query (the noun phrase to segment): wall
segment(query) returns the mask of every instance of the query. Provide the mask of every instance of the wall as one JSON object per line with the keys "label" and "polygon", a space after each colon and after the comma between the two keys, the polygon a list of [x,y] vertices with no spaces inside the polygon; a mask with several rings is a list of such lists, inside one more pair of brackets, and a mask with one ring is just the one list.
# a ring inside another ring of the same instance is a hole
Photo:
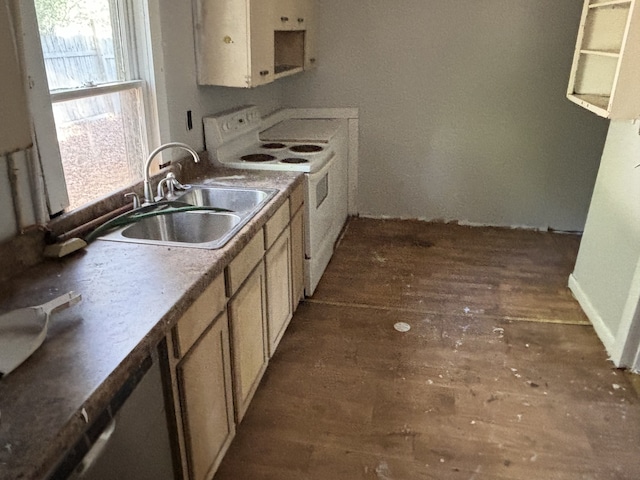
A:
{"label": "wall", "polygon": [[580,0],[406,0],[400,3],[383,0],[354,1],[317,0],[319,15],[318,49],[319,67],[315,72],[283,80],[287,95],[285,101],[293,106],[355,106],[360,108],[360,211],[365,215],[455,220],[467,223],[582,230],[606,133],[607,122],[571,104],[565,96],[582,4]]}
{"label": "wall", "polygon": [[[198,148],[204,147],[201,116],[244,103],[256,103],[265,115],[281,105],[299,107],[354,106],[359,108],[361,139],[359,176],[361,213],[369,215],[454,220],[470,223],[582,230],[607,124],[564,99],[581,6],[579,0],[406,0],[400,8],[385,0],[353,1],[317,0],[319,69],[252,90],[196,86],[191,0],[161,0],[150,3],[153,33],[162,49],[156,52],[161,141],[184,141]],[[186,131],[186,110],[193,111],[194,130]]]}
{"label": "wall", "polygon": [[623,358],[634,355],[639,344],[636,330],[640,327],[640,319],[637,319],[640,294],[640,170],[637,166],[640,162],[640,122],[612,122],[610,126],[575,268],[570,280],[570,286],[615,362],[630,364],[632,358]]}

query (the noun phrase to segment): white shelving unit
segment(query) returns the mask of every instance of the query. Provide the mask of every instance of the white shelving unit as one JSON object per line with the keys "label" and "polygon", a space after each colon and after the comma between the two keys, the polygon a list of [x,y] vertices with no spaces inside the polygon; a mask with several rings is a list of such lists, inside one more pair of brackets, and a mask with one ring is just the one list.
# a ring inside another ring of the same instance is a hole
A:
{"label": "white shelving unit", "polygon": [[567,94],[569,100],[603,117],[611,119],[633,119],[640,118],[640,16],[638,0],[585,0],[574,56]]}

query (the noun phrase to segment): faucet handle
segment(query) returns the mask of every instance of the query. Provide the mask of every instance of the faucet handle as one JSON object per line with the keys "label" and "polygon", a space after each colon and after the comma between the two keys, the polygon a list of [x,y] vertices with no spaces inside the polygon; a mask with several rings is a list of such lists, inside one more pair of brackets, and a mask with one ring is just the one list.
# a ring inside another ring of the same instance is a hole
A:
{"label": "faucet handle", "polygon": [[140,199],[137,193],[133,192],[131,192],[124,194],[124,196],[125,198],[132,197],[133,201],[133,209],[136,209],[140,207]]}
{"label": "faucet handle", "polygon": [[167,183],[168,184],[171,191],[173,192],[174,189],[181,190],[186,190],[192,187],[189,185],[184,185],[179,182],[174,173],[170,172],[169,172],[166,177]]}
{"label": "faucet handle", "polygon": [[154,200],[156,202],[161,201],[165,196],[164,187],[166,184],[168,188],[167,197],[171,194],[172,194],[171,187],[169,181],[170,180],[166,177],[162,179],[158,182],[157,189],[157,194]]}
{"label": "faucet handle", "polygon": [[155,201],[159,201],[165,198],[164,188],[166,184],[167,190],[166,198],[169,199],[175,195],[175,190],[186,190],[190,188],[190,185],[184,185],[179,182],[173,172],[169,172],[157,185],[157,196],[155,197]]}

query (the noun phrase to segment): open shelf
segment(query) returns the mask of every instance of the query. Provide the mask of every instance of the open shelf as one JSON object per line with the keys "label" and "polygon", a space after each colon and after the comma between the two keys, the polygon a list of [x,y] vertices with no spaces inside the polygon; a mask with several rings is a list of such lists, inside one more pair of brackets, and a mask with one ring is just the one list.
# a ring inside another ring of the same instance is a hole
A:
{"label": "open shelf", "polygon": [[589,6],[590,9],[597,8],[608,7],[628,4],[632,3],[632,0],[592,0]]}
{"label": "open shelf", "polygon": [[567,98],[578,105],[587,109],[601,116],[608,117],[608,109],[610,98],[611,96],[582,94],[572,94],[567,96]]}
{"label": "open shelf", "polygon": [[580,53],[586,55],[593,55],[611,57],[615,58],[619,58],[620,57],[620,53],[616,51],[610,51],[588,50],[580,50]]}
{"label": "open shelf", "polygon": [[607,51],[614,51],[618,52],[621,50],[628,21],[630,5],[628,2],[622,5],[609,6],[589,11],[584,26],[584,34],[582,42],[582,49],[588,50]]}
{"label": "open shelf", "polygon": [[581,54],[579,64],[576,73],[572,93],[581,94],[589,94],[610,96],[612,92],[618,65],[618,57],[587,55]]}
{"label": "open shelf", "polygon": [[306,32],[303,30],[276,30],[274,33],[274,70],[275,74],[278,78],[300,72],[304,69],[305,51],[305,36]]}
{"label": "open shelf", "polygon": [[582,16],[567,94],[569,100],[605,118],[620,119],[634,119],[640,117],[640,93],[637,82],[640,77],[640,17],[638,0],[585,0]]}
{"label": "open shelf", "polygon": [[280,65],[275,68],[275,72],[274,79],[277,79],[292,75],[299,73],[303,71],[303,67],[299,66]]}

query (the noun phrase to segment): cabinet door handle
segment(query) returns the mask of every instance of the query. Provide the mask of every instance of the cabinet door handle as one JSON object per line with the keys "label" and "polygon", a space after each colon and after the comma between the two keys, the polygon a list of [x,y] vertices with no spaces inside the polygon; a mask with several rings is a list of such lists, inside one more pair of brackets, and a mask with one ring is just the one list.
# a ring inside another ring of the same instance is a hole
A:
{"label": "cabinet door handle", "polygon": [[285,16],[281,16],[281,18],[280,18],[282,22],[288,22],[289,20],[289,18]]}
{"label": "cabinet door handle", "polygon": [[262,76],[267,76],[269,74],[269,70],[263,70],[258,73]]}
{"label": "cabinet door handle", "polygon": [[304,18],[299,18],[297,19],[298,23],[302,23],[304,22]]}

